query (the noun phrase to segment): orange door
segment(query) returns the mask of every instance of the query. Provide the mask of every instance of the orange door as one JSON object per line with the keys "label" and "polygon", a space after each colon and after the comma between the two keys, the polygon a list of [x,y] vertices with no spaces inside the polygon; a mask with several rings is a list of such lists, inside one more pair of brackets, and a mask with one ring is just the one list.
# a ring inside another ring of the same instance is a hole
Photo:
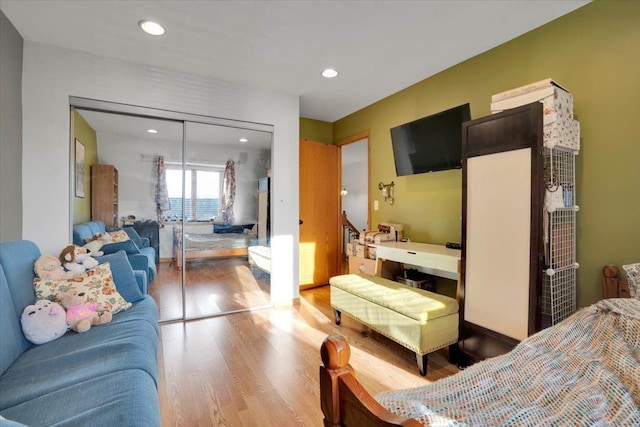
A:
{"label": "orange door", "polygon": [[301,286],[309,287],[327,284],[330,277],[339,274],[340,234],[340,152],[337,146],[301,139],[300,144],[300,218],[303,222],[300,226],[299,267],[300,274],[299,279]]}

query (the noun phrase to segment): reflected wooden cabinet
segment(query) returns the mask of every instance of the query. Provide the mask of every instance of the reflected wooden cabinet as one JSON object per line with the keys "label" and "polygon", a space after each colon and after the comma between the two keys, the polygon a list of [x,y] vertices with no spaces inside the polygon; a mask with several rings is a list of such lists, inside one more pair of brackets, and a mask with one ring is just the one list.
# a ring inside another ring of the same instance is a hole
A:
{"label": "reflected wooden cabinet", "polygon": [[270,199],[269,195],[270,179],[269,177],[259,179],[258,184],[258,238],[263,244],[268,242],[270,238]]}
{"label": "reflected wooden cabinet", "polygon": [[118,227],[118,170],[112,165],[102,165],[96,164],[91,166],[91,216],[92,220],[101,220],[105,223],[107,227]]}

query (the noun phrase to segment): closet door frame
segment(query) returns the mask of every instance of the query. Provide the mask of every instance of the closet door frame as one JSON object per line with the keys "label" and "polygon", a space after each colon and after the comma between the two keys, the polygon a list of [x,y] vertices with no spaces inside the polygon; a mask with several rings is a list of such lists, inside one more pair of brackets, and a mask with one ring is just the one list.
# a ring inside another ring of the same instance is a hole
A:
{"label": "closet door frame", "polygon": [[[544,250],[542,242],[542,204],[544,192],[542,139],[543,131],[543,117],[542,104],[538,102],[463,123],[462,160],[463,173],[462,222],[462,255],[460,309],[460,350],[468,357],[476,361],[504,353],[514,347],[520,340],[465,320],[465,287],[467,283],[467,259],[468,181],[468,160],[475,157],[526,149],[531,149],[531,173],[530,190],[531,194],[529,238],[530,242],[529,259],[528,307],[527,316],[527,337],[541,329],[541,308],[540,297],[542,286],[542,266]],[[504,203],[509,203],[507,194]]]}

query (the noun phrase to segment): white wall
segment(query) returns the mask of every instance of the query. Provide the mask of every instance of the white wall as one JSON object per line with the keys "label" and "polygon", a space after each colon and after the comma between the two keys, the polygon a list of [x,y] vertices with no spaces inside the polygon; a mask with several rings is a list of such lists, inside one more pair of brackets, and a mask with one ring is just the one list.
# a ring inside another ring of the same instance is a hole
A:
{"label": "white wall", "polygon": [[241,86],[216,80],[64,49],[48,45],[26,41],[24,47],[23,82],[23,238],[35,241],[44,253],[57,254],[71,239],[70,184],[70,129],[69,96],[73,96],[188,113],[270,124],[274,126],[272,161],[272,182],[273,236],[271,242],[273,253],[278,255],[272,258],[272,299],[274,304],[285,304],[298,297],[299,185],[298,175],[299,101],[297,96]]}
{"label": "white wall", "polygon": [[342,196],[342,210],[345,211],[350,222],[361,231],[367,229],[377,228],[377,224],[368,228],[368,186],[369,180],[368,139],[364,139],[341,146],[342,168],[342,185],[347,189],[348,193],[346,196]]}

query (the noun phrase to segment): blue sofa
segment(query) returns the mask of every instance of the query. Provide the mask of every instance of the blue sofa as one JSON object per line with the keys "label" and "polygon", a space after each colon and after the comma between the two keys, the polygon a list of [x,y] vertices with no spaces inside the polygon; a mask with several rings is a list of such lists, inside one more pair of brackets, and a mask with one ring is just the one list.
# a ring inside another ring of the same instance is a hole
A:
{"label": "blue sofa", "polygon": [[101,257],[102,262],[109,261],[116,288],[125,300],[132,303],[132,308],[114,315],[110,323],[93,327],[82,335],[69,330],[64,336],[41,345],[33,345],[24,337],[20,319],[24,308],[35,302],[33,265],[41,252],[33,242],[21,240],[0,242],[0,414],[0,425],[57,426],[161,426],[157,389],[158,312],[154,299],[142,293],[143,286],[135,277],[126,255],[123,251]]}
{"label": "blue sofa", "polygon": [[[125,250],[133,269],[146,272],[148,283],[152,283],[155,277],[157,272],[155,263],[156,255],[155,249],[150,246],[149,238],[140,237],[136,231],[130,227],[125,227],[124,230],[130,238],[130,241],[108,244],[103,246],[101,250],[106,254],[114,253],[120,250]],[[104,221],[91,221],[73,226],[73,244],[83,247],[86,243],[86,239],[91,237],[98,233],[103,233],[114,230],[106,228]]]}

